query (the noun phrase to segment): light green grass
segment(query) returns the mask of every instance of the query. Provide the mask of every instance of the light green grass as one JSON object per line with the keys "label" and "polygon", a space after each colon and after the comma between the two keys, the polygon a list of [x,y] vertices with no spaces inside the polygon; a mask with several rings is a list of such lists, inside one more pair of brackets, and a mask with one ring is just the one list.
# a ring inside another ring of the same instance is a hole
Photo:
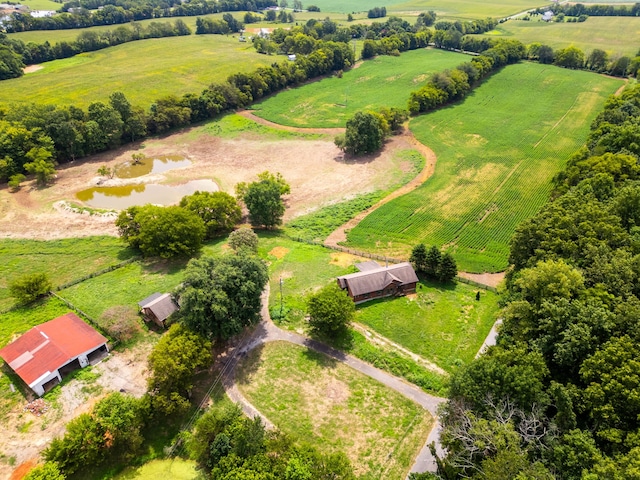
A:
{"label": "light green grass", "polygon": [[472,361],[498,316],[498,296],[494,293],[482,290],[480,302],[475,300],[478,289],[462,283],[443,286],[436,283],[422,281],[418,285],[416,296],[375,300],[358,305],[356,320],[372,328],[383,336],[426,358],[448,371],[458,366]]}
{"label": "light green grass", "polygon": [[114,480],[155,480],[162,478],[176,480],[194,480],[202,477],[197,472],[195,462],[178,458],[172,459],[154,460],[136,468],[129,468],[114,477]]}
{"label": "light green grass", "polygon": [[11,282],[22,275],[34,273],[46,273],[54,286],[58,286],[119,263],[130,258],[136,254],[133,250],[126,248],[125,244],[118,238],[104,236],[46,241],[28,240],[14,240],[8,239],[0,240],[0,256],[3,260],[0,264],[0,311],[10,307],[15,303],[8,290]]}
{"label": "light green grass", "polygon": [[0,315],[0,348],[11,342],[14,338],[35,326],[65,314],[71,311],[64,303],[57,299],[53,298],[47,298],[30,305],[29,307],[21,307]]}
{"label": "light green grass", "polygon": [[184,37],[174,37],[137,41],[98,51],[78,55],[68,59],[46,62],[43,69],[20,78],[3,81],[0,93],[0,103],[31,102],[50,104],[72,104],[86,107],[91,101],[106,100],[113,91],[122,91],[132,104],[147,107],[156,99],[169,95],[181,95],[189,92],[198,94],[211,83],[224,81],[231,73],[253,71],[259,66],[265,66],[281,59],[256,53],[251,44],[238,42],[237,38],[215,35],[192,35]]}
{"label": "light green grass", "polygon": [[62,6],[62,4],[49,0],[21,0],[18,2],[14,2],[24,5],[28,7],[32,10],[48,10],[55,11],[59,10]]}
{"label": "light green grass", "polygon": [[449,17],[455,17],[461,19],[474,19],[490,17],[495,18],[502,18],[522,11],[529,10],[542,5],[549,5],[544,2],[533,0],[493,0],[480,2],[473,0],[409,0],[405,2],[386,7],[388,12],[404,11],[409,12],[434,10],[437,14],[438,18]]}
{"label": "light green grass", "polygon": [[417,404],[345,365],[305,348],[278,341],[251,352],[240,368],[238,378],[239,387],[249,401],[281,430],[313,444],[323,452],[343,450],[349,457],[360,479],[405,478],[432,425],[431,416]]}
{"label": "light green grass", "polygon": [[627,55],[634,58],[640,44],[640,18],[632,17],[589,17],[586,22],[578,23],[562,23],[538,21],[534,15],[531,21],[511,20],[500,25],[497,29],[484,35],[493,38],[514,38],[525,44],[530,44],[536,42],[549,45],[554,49],[565,48],[572,45],[584,51],[587,55],[596,48],[606,51],[612,56]]}
{"label": "light green grass", "polygon": [[303,127],[343,127],[348,119],[357,111],[368,109],[376,109],[384,106],[406,108],[410,92],[416,89],[427,80],[430,74],[454,67],[469,60],[469,56],[435,49],[421,49],[403,53],[398,57],[382,56],[363,62],[359,67],[345,72],[341,79],[335,76],[282,92],[252,106],[256,115],[279,124]]}
{"label": "light green grass", "polygon": [[507,266],[509,243],[517,225],[537,212],[548,200],[552,177],[563,168],[568,158],[585,140],[591,121],[600,110],[605,99],[623,84],[621,80],[613,79],[582,71],[573,71],[529,62],[507,67],[489,79],[464,101],[414,119],[409,126],[419,140],[433,149],[437,157],[435,174],[419,188],[380,207],[348,233],[347,245],[401,258],[408,257],[412,247],[420,242],[442,246],[453,253],[461,270],[475,272],[504,270]]}

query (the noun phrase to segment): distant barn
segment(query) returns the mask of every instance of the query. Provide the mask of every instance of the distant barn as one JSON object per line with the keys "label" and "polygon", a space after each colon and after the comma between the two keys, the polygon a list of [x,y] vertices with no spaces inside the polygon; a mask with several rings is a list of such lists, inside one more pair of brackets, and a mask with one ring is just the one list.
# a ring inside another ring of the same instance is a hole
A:
{"label": "distant barn", "polygon": [[155,293],[138,303],[145,321],[152,321],[162,328],[166,327],[165,323],[169,316],[178,310],[178,307],[173,300],[171,294],[167,293],[163,294],[159,293]]}
{"label": "distant barn", "polygon": [[79,368],[83,368],[100,360],[108,354],[107,339],[73,313],[70,313],[32,328],[15,341],[0,350],[0,356],[8,365],[39,397],[62,381],[63,377],[70,372]]}
{"label": "distant barn", "polygon": [[418,278],[411,264],[407,262],[383,267],[374,261],[360,263],[355,265],[360,272],[342,276],[337,278],[338,285],[345,290],[355,303],[361,303],[369,300],[391,296],[397,296],[415,293]]}

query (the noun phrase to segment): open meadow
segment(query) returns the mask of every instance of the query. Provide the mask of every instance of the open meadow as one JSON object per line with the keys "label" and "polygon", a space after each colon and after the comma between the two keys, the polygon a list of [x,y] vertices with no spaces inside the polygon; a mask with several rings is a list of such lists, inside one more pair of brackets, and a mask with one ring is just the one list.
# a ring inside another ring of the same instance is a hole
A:
{"label": "open meadow", "polygon": [[[634,17],[589,17],[586,22],[562,23],[538,21],[534,15],[531,21],[513,20],[500,24],[497,28],[483,35],[493,38],[514,38],[525,44],[530,44],[536,42],[551,46],[554,50],[571,46],[579,47],[588,56],[593,49],[600,49],[606,51],[611,57],[626,55],[632,58],[636,56],[640,43],[640,18]],[[619,34],[624,31],[624,35]]]}
{"label": "open meadow", "polygon": [[255,115],[273,122],[284,125],[303,127],[344,127],[348,118],[358,111],[383,107],[391,107],[406,108],[410,92],[425,82],[431,74],[455,67],[469,59],[466,55],[434,49],[421,49],[405,52],[398,57],[388,56],[381,56],[362,62],[358,67],[345,72],[342,77],[334,76],[296,88],[286,90],[252,105]]}
{"label": "open meadow", "polygon": [[275,61],[285,61],[281,58],[258,54],[250,43],[240,43],[237,38],[218,35],[189,35],[189,36],[142,40],[128,43],[102,50],[80,54],[71,58],[46,62],[42,69],[19,78],[2,81],[0,92],[0,103],[12,103],[31,102],[46,104],[73,105],[84,108],[93,101],[106,100],[112,92],[119,91],[125,94],[131,103],[146,108],[154,101],[164,96],[200,92],[212,83],[224,81],[232,73],[254,71],[257,67],[269,65]]}
{"label": "open meadow", "polygon": [[506,269],[510,239],[517,225],[534,214],[548,199],[552,178],[585,140],[590,123],[600,110],[605,99],[623,85],[623,81],[581,71],[574,71],[532,63],[523,63],[507,67],[489,79],[462,102],[413,119],[410,126],[417,139],[432,148],[437,156],[436,173],[419,188],[380,207],[348,233],[348,245],[396,257],[408,257],[411,247],[420,242],[441,246],[453,253],[461,270],[472,272],[494,272]]}
{"label": "open meadow", "polygon": [[251,352],[239,368],[238,386],[248,400],[281,430],[314,445],[323,452],[344,451],[351,461],[356,475],[362,479],[405,478],[432,425],[432,417],[423,408],[379,383],[341,363],[306,348],[275,341]]}

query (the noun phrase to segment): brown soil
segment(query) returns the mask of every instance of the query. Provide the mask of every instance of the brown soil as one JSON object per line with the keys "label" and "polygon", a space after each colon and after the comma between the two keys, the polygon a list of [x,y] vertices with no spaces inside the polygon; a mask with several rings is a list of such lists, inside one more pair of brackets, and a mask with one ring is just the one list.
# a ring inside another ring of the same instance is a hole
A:
{"label": "brown soil", "polygon": [[458,275],[481,284],[486,285],[493,287],[497,287],[502,281],[505,278],[506,272],[494,273],[487,273],[477,274],[465,272],[459,272]]}
{"label": "brown soil", "polygon": [[97,175],[98,168],[104,165],[111,167],[130,159],[132,154],[139,151],[148,156],[181,155],[193,161],[190,166],[155,175],[148,175],[131,181],[138,183],[182,184],[190,180],[206,178],[215,180],[222,191],[232,192],[238,182],[253,181],[261,171],[281,172],[291,185],[291,193],[288,197],[285,221],[347,197],[387,187],[391,179],[389,173],[394,168],[393,155],[394,148],[410,148],[408,142],[395,139],[380,153],[360,158],[356,161],[345,161],[343,154],[334,144],[331,137],[313,140],[302,139],[274,140],[247,133],[230,139],[213,136],[195,128],[161,138],[149,139],[142,144],[130,146],[60,166],[55,181],[46,188],[37,188],[32,180],[27,181],[19,192],[11,193],[6,186],[0,189],[0,237],[46,239],[117,234],[113,216],[79,214],[60,207],[60,201],[76,201],[75,194],[79,191],[96,185],[100,179]]}
{"label": "brown soil", "polygon": [[35,72],[44,68],[42,65],[29,65],[23,69],[24,73],[26,74]]}
{"label": "brown soil", "polygon": [[274,247],[269,253],[269,255],[271,255],[279,259],[283,258],[289,251],[287,248],[278,246],[279,247]]}
{"label": "brown soil", "polygon": [[[0,466],[0,480],[21,479],[38,460],[40,452],[55,438],[64,434],[66,424],[75,417],[90,410],[97,400],[111,391],[124,391],[139,398],[146,392],[146,360],[152,344],[143,344],[122,353],[113,353],[105,360],[92,368],[92,372],[99,373],[100,377],[90,383],[74,380],[64,386],[55,406],[39,417],[23,411],[23,404],[5,418],[0,426],[0,452],[7,457],[14,457],[19,465],[12,473],[10,468]],[[19,427],[26,425],[28,421],[32,423],[20,433]]]}

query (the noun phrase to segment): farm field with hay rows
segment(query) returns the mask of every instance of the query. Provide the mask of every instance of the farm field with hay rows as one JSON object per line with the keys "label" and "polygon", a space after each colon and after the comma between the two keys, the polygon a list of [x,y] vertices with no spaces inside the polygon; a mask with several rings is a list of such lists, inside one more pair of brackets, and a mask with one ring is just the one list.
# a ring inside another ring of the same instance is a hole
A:
{"label": "farm field with hay rows", "polygon": [[453,253],[461,270],[475,272],[504,270],[507,266],[510,239],[519,223],[535,214],[548,199],[552,178],[585,140],[589,125],[600,109],[605,99],[622,85],[622,81],[586,72],[568,70],[531,63],[523,63],[505,68],[476,90],[464,102],[415,118],[409,125],[419,141],[433,149],[437,156],[436,173],[424,184],[413,192],[392,201],[373,212],[348,234],[347,245],[397,257],[408,257],[411,247],[419,242],[441,246]]}
{"label": "farm field with hay rows", "polygon": [[402,53],[399,57],[381,56],[365,61],[358,67],[345,72],[341,78],[334,76],[293,89],[287,90],[253,105],[254,112],[257,116],[282,125],[305,127],[344,127],[347,120],[357,111],[369,109],[376,109],[384,106],[406,108],[410,92],[416,89],[427,80],[430,75],[456,66],[469,60],[467,55],[433,49],[422,49]]}
{"label": "farm field with hay rows", "polygon": [[0,103],[12,103],[33,102],[43,104],[63,104],[85,107],[94,100],[106,101],[112,92],[117,91],[124,93],[132,104],[146,107],[159,98],[169,95],[198,94],[211,83],[224,81],[231,73],[250,72],[261,66],[266,66],[278,61],[284,61],[283,57],[275,57],[258,54],[250,43],[240,43],[237,38],[215,35],[189,35],[136,41],[97,51],[77,55],[71,58],[43,63],[43,69],[16,79],[4,80],[0,92]]}
{"label": "farm field with hay rows", "polygon": [[[537,21],[535,15],[531,21],[525,21],[513,20],[500,24],[498,28],[483,35],[493,38],[505,38],[518,40],[525,44],[537,42],[548,45],[554,49],[564,48],[574,46],[584,51],[587,56],[596,48],[606,51],[610,56],[625,55],[635,58],[640,42],[640,18],[634,17],[589,17],[586,22],[561,22],[563,23]],[[619,34],[625,32],[624,36]]]}

